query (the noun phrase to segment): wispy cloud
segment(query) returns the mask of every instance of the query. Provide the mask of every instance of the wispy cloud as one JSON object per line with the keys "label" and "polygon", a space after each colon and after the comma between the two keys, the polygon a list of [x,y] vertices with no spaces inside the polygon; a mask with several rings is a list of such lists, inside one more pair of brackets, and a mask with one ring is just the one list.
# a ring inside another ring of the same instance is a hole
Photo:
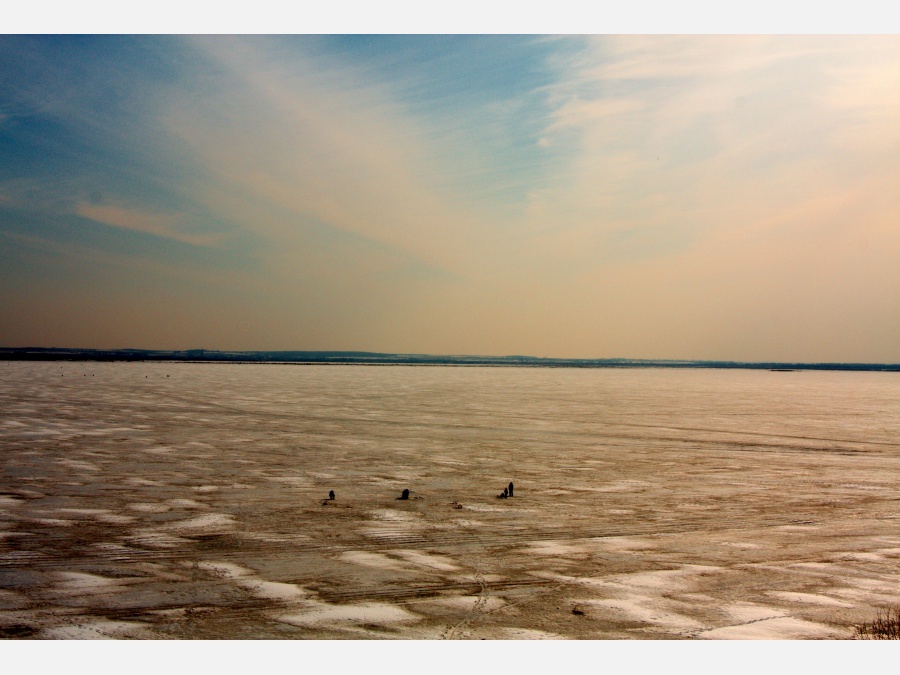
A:
{"label": "wispy cloud", "polygon": [[162,214],[148,213],[118,206],[78,203],[74,211],[77,215],[103,224],[153,235],[192,245],[210,247],[220,244],[224,237],[219,234],[195,234],[185,231],[185,217],[179,214]]}
{"label": "wispy cloud", "polygon": [[[547,92],[557,104],[543,134],[548,144],[566,143],[571,149],[564,179],[555,187],[534,189],[528,223],[534,235],[533,259],[547,270],[567,265],[570,290],[586,291],[600,311],[620,327],[617,342],[639,341],[641,350],[664,354],[664,345],[682,344],[683,354],[716,353],[730,343],[757,358],[791,344],[793,358],[813,354],[834,359],[837,343],[824,335],[837,332],[843,316],[857,316],[861,295],[870,311],[867,334],[855,338],[884,354],[890,352],[887,336],[900,320],[900,270],[889,261],[900,258],[900,240],[893,216],[900,208],[900,197],[887,186],[900,182],[898,46],[895,38],[748,38],[617,37],[596,39],[561,65],[559,82]],[[879,269],[880,286],[873,284],[872,269]],[[746,340],[728,326],[754,337]]]}
{"label": "wispy cloud", "polygon": [[165,119],[169,130],[190,150],[212,180],[197,186],[210,209],[227,212],[279,241],[302,241],[304,226],[323,225],[373,241],[448,271],[465,259],[459,240],[466,238],[467,222],[456,206],[432,181],[434,162],[419,121],[405,113],[402,107],[393,102],[383,87],[363,83],[353,69],[333,65],[326,71],[300,48],[287,63],[259,40],[198,40],[199,48],[224,72],[221,84],[211,96],[178,103]]}
{"label": "wispy cloud", "polygon": [[669,37],[635,38],[620,37],[599,39],[571,60],[551,94],[558,104],[544,134],[549,144],[568,134],[577,137],[565,181],[558,189],[534,191],[533,223],[560,222],[597,231],[636,228],[666,222],[696,236],[730,228],[764,209],[771,213],[820,192],[825,180],[829,191],[849,189],[859,178],[857,168],[847,171],[848,163],[867,164],[866,173],[884,177],[885,153],[840,141],[854,128],[893,144],[897,134],[897,96],[889,85],[897,83],[896,40],[869,47],[865,39],[733,37],[725,38]]}

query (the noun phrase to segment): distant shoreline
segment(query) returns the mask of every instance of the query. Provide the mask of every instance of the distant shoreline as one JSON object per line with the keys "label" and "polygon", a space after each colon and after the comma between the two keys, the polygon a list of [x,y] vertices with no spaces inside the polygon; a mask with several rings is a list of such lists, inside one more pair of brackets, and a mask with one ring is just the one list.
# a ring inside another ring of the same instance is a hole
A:
{"label": "distant shoreline", "polygon": [[788,372],[809,370],[826,371],[863,371],[900,372],[900,364],[767,362],[634,359],[573,359],[520,356],[441,356],[417,354],[397,354],[365,352],[256,351],[234,352],[207,350],[185,350],[181,351],[125,349],[109,350],[52,348],[0,348],[0,361],[49,361],[209,363],[256,364],[422,366],[470,366],[566,368],[647,368],[744,369]]}

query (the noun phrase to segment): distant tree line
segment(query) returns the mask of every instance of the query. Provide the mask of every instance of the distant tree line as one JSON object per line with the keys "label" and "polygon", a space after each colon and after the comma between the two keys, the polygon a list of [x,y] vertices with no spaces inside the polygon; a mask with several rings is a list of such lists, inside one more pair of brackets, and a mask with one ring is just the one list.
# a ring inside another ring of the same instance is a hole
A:
{"label": "distant tree line", "polygon": [[108,350],[52,348],[0,348],[0,360],[15,361],[152,361],[323,364],[416,365],[547,367],[566,368],[707,368],[730,369],[763,369],[785,372],[806,370],[859,371],[879,371],[900,372],[900,364],[854,363],[751,362],[629,359],[620,358],[602,359],[563,359],[522,356],[450,356],[341,351],[220,351],[201,349],[175,351],[126,349]]}

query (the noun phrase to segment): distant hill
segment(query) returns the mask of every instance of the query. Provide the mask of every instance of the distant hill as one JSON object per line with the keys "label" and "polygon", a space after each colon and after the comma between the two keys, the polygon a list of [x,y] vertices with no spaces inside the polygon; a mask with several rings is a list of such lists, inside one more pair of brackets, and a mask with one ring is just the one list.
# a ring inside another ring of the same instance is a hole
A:
{"label": "distant hill", "polygon": [[750,362],[635,359],[616,358],[604,359],[568,359],[521,356],[434,355],[339,351],[220,351],[197,349],[176,351],[127,349],[108,350],[52,348],[0,348],[0,360],[30,361],[134,361],[264,363],[316,364],[418,365],[546,367],[567,368],[698,368],[763,369],[779,371],[819,370],[856,371],[881,371],[900,372],[900,364]]}

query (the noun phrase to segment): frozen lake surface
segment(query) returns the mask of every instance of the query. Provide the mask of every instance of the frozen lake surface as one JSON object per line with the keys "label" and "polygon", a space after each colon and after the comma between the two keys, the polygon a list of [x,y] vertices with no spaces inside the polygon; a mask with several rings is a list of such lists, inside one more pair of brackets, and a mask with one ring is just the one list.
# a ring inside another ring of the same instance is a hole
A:
{"label": "frozen lake surface", "polygon": [[[0,636],[23,638],[367,638],[610,639],[847,638],[880,607],[900,600],[900,375],[895,373],[196,364],[0,362]],[[516,484],[513,499],[495,498],[511,480]],[[408,502],[395,499],[404,488],[412,490]]]}

